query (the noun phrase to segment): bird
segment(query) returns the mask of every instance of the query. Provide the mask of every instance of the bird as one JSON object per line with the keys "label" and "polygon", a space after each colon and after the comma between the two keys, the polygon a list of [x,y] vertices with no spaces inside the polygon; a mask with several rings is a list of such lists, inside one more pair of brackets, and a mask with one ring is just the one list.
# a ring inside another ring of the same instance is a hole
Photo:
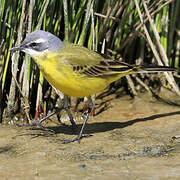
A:
{"label": "bird", "polygon": [[[79,98],[87,97],[89,103],[88,112],[80,131],[77,137],[73,139],[66,141],[67,143],[77,141],[80,143],[80,141],[83,136],[83,131],[86,124],[90,116],[90,114],[94,106],[91,96],[104,90],[108,85],[124,76],[137,73],[145,73],[174,71],[178,71],[177,68],[167,66],[149,65],[133,65],[117,60],[106,58],[102,55],[85,47],[80,45],[62,41],[56,36],[49,32],[41,30],[36,30],[36,31],[29,33],[22,42],[22,43],[12,48],[11,47],[11,52],[21,51],[31,56],[34,60],[37,65],[45,78],[50,84],[62,92],[67,96],[71,96]],[[75,126],[74,121],[66,102],[64,107],[68,114],[70,118],[71,123]],[[43,118],[41,122],[44,120]]]}

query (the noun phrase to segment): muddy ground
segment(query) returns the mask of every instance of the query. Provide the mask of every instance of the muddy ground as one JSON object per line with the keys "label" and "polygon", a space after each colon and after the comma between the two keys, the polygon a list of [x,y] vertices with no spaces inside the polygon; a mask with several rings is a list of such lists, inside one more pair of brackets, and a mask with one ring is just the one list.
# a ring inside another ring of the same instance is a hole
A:
{"label": "muddy ground", "polygon": [[[69,144],[62,144],[63,139],[71,139],[76,136],[73,135],[69,126],[52,123],[46,124],[46,126],[53,129],[57,134],[54,134],[37,129],[33,130],[27,127],[18,127],[11,125],[0,125],[0,180],[8,179],[19,180],[40,179],[44,180],[48,179],[79,180],[88,180],[101,179],[105,180],[128,179],[156,179],[180,179],[180,139],[172,140],[171,136],[180,135],[180,107],[165,104],[154,99],[149,94],[144,94],[137,98],[132,99],[127,95],[109,102],[109,108],[93,118],[90,119],[84,133],[93,135],[92,137],[82,139],[81,144],[76,142]],[[83,121],[77,121],[79,129]],[[175,101],[179,101],[179,97],[173,97]],[[169,98],[166,93],[166,98]]]}

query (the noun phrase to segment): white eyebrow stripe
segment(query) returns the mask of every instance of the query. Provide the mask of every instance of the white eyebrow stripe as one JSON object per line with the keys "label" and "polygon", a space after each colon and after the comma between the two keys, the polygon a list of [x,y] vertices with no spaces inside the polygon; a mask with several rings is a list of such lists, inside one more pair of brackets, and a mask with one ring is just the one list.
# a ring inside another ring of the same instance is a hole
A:
{"label": "white eyebrow stripe", "polygon": [[33,42],[37,43],[41,43],[46,42],[46,40],[41,38],[38,39]]}

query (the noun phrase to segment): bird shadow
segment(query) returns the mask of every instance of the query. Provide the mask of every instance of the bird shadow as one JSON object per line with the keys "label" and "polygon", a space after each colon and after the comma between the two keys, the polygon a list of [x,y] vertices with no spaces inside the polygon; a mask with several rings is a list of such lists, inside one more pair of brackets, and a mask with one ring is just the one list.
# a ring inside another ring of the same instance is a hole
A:
{"label": "bird shadow", "polygon": [[[91,134],[105,132],[110,131],[115,129],[119,129],[127,127],[139,122],[151,121],[156,119],[180,114],[180,111],[176,111],[174,112],[159,114],[157,114],[142,118],[138,118],[134,119],[124,122],[98,122],[87,124],[85,128],[83,133],[86,134]],[[73,135],[78,134],[80,129],[82,125],[83,124],[78,124],[77,127],[78,127],[78,131],[77,132],[73,132],[70,125],[52,126],[45,127],[56,134],[60,134]],[[40,128],[33,128],[33,130],[40,130]],[[41,132],[40,136],[43,136]],[[47,135],[48,134],[44,135],[47,136]],[[36,135],[38,136],[37,133]]]}

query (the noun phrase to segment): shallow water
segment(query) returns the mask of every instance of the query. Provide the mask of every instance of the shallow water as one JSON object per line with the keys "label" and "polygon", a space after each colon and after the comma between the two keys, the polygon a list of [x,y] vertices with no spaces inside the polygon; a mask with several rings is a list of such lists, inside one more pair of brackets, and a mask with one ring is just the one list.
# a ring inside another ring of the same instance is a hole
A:
{"label": "shallow water", "polygon": [[[33,130],[27,127],[16,127],[12,125],[0,125],[0,169],[1,179],[21,179],[60,179],[67,180],[71,179],[76,180],[85,179],[89,180],[100,179],[106,180],[113,179],[148,179],[180,179],[180,139],[172,141],[171,137],[175,135],[180,135],[180,107],[171,106],[163,103],[158,102],[146,94],[139,98],[133,100],[126,96],[117,99],[110,102],[110,108],[96,116],[90,119],[84,133],[93,135],[92,137],[82,139],[81,144],[76,142],[69,144],[62,144],[62,140],[67,139],[71,139],[76,136],[73,135],[69,126],[55,124],[51,122],[45,126],[51,128],[57,133],[54,134],[37,129]],[[77,121],[79,129],[82,121]]]}

